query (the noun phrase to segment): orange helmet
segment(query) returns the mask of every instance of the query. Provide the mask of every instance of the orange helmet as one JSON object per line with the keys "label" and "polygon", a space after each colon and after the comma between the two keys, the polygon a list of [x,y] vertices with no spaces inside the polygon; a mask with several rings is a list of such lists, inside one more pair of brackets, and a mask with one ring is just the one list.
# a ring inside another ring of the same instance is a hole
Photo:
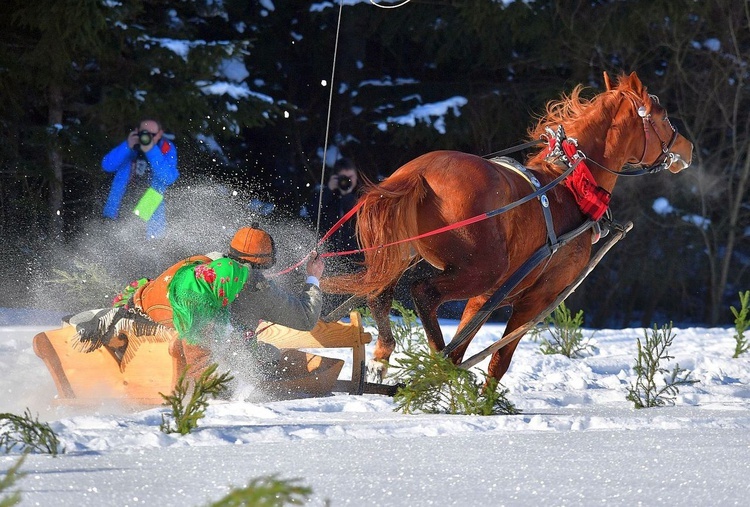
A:
{"label": "orange helmet", "polygon": [[269,234],[260,228],[257,223],[253,223],[251,227],[244,227],[238,230],[231,241],[228,256],[238,261],[251,264],[257,268],[270,268],[275,262],[275,248],[273,240]]}

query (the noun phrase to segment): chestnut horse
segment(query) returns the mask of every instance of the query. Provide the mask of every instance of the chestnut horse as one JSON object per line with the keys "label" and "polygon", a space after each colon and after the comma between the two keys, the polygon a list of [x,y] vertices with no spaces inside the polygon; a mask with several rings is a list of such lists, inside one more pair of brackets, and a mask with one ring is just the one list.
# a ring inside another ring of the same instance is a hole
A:
{"label": "chestnut horse", "polygon": [[[364,269],[356,273],[334,276],[323,281],[324,291],[366,296],[379,332],[373,359],[381,364],[389,358],[395,347],[389,316],[395,285],[404,272],[422,259],[432,266],[411,282],[410,292],[431,348],[440,352],[445,344],[437,318],[437,307],[449,300],[468,300],[458,328],[458,333],[490,297],[535,252],[550,239],[540,199],[533,199],[500,214],[440,233],[379,248],[433,231],[504,207],[532,193],[528,180],[483,158],[455,151],[434,151],[406,163],[380,184],[369,186],[361,196],[357,217],[358,239],[365,252]],[[581,98],[581,84],[560,100],[547,103],[546,113],[529,132],[532,139],[544,138],[561,125],[568,137],[577,139],[577,150],[584,155],[594,185],[608,197],[625,165],[663,167],[675,174],[691,164],[693,145],[673,128],[657,98],[649,94],[635,73],[619,76],[615,87],[605,72],[606,90],[589,100]],[[592,249],[592,233],[588,230],[565,244],[533,270],[501,302],[512,308],[505,335],[535,318],[586,268]],[[582,225],[587,219],[572,192],[562,183],[547,191],[554,230],[558,237]],[[524,164],[544,186],[562,174],[566,167],[546,147],[531,153]],[[487,374],[499,380],[508,369],[520,337],[492,354]],[[459,363],[476,331],[449,354],[454,363]]]}

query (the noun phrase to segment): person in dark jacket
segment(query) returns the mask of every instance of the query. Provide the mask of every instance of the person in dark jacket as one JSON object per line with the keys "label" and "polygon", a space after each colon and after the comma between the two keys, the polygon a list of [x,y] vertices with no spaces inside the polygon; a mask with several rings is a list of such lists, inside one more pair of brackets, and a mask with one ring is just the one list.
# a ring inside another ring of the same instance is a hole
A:
{"label": "person in dark jacket", "polygon": [[146,233],[148,238],[161,238],[166,232],[166,215],[163,201],[165,190],[176,181],[179,176],[177,165],[177,150],[173,143],[166,139],[160,123],[152,119],[146,119],[140,122],[138,129],[131,132],[125,140],[105,155],[102,161],[102,167],[105,172],[115,174],[103,212],[104,217],[117,220],[123,210],[128,213],[133,212],[146,222]]}
{"label": "person in dark jacket", "polygon": [[[358,200],[359,180],[358,170],[353,162],[347,158],[341,158],[333,165],[333,173],[322,193],[320,215],[320,234],[324,234],[355,206]],[[329,239],[331,246],[331,250],[339,252],[357,250],[356,227],[356,216],[353,216],[340,227]],[[313,217],[317,223],[317,201],[313,207]]]}
{"label": "person in dark jacket", "polygon": [[[359,199],[360,181],[358,169],[352,160],[347,158],[341,158],[333,165],[333,173],[330,177],[320,196],[320,236],[324,235],[343,217],[355,207]],[[341,225],[328,239],[326,247],[329,251],[338,252],[350,252],[359,250],[356,235],[356,213]],[[360,252],[331,257],[330,271],[335,273],[356,271],[364,259],[364,255]],[[345,314],[353,308],[339,306],[349,299],[347,295],[325,294],[323,313],[326,319],[338,320],[338,313]],[[318,218],[318,199],[311,205],[313,224],[317,224]],[[352,301],[355,306],[360,301]],[[338,311],[331,315],[334,310]]]}
{"label": "person in dark jacket", "polygon": [[249,273],[244,287],[229,307],[231,321],[234,327],[253,333],[262,321],[269,321],[295,329],[308,331],[313,329],[319,319],[322,305],[322,293],[319,287],[319,281],[324,269],[324,262],[315,252],[311,252],[306,265],[306,279],[303,287],[297,294],[289,293],[264,276],[263,271],[275,264],[275,246],[271,236],[255,224],[251,227],[241,228],[233,237],[227,256],[241,263],[249,268]]}

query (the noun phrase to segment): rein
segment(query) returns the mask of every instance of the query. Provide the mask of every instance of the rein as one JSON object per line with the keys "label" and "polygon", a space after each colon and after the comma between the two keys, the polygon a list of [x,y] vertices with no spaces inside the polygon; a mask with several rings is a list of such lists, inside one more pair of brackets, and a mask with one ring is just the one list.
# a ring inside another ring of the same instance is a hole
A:
{"label": "rein", "polygon": [[[376,250],[409,242],[428,237],[476,223],[503,213],[541,196],[548,191],[556,186],[571,174],[575,168],[575,164],[569,167],[555,179],[531,193],[505,206],[427,232],[416,236],[366,248],[345,251],[320,253],[319,257],[324,258],[351,255],[364,252]],[[332,226],[329,230],[317,243],[315,249],[319,247],[337,230],[356,213],[362,204],[360,200],[351,210]],[[270,276],[278,276],[292,271],[303,264],[309,258],[309,253],[297,263]]]}

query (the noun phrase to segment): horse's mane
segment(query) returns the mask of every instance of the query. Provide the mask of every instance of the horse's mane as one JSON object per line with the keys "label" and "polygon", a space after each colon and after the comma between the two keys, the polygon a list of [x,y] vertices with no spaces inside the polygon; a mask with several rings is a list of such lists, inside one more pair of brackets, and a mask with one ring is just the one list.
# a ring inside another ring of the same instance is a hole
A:
{"label": "horse's mane", "polygon": [[[527,131],[530,139],[535,140],[545,137],[547,126],[555,132],[559,125],[564,125],[566,135],[570,137],[583,138],[590,136],[601,136],[601,132],[597,130],[603,118],[611,120],[617,112],[617,109],[624,98],[628,97],[640,101],[644,100],[626,84],[624,76],[621,76],[617,87],[598,94],[591,98],[586,98],[581,95],[588,88],[580,84],[576,85],[569,94],[563,94],[561,98],[547,102],[544,114],[538,118],[537,123]],[[527,163],[537,169],[558,175],[562,170],[558,166],[545,162],[543,153],[547,145],[543,145],[530,154]]]}
{"label": "horse's mane", "polygon": [[585,98],[581,96],[582,92],[587,88],[580,84],[574,87],[570,94],[563,94],[562,99],[547,101],[545,108],[545,114],[540,117],[534,127],[530,128],[528,133],[531,138],[539,139],[545,132],[546,127],[550,127],[554,129],[560,124],[568,124],[579,118],[596,102],[599,96],[589,99]]}

